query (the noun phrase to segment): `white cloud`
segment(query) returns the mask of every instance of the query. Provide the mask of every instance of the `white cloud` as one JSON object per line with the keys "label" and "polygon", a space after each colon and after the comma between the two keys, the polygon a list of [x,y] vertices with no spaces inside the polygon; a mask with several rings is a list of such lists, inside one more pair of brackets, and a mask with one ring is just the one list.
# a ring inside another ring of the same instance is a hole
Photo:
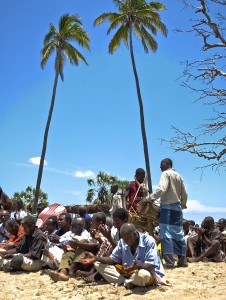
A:
{"label": "white cloud", "polygon": [[79,191],[76,190],[72,191],[64,191],[64,193],[73,195],[74,196],[78,196],[84,193],[82,192],[84,191]]}
{"label": "white cloud", "polygon": [[205,213],[226,213],[226,208],[224,207],[216,207],[206,206],[199,202],[200,201],[194,200],[188,200],[187,205],[187,207],[186,212],[190,212]]}
{"label": "white cloud", "polygon": [[74,172],[74,176],[80,178],[93,177],[95,176],[94,172],[90,171],[92,170],[89,170],[85,171],[76,171]]}
{"label": "white cloud", "polygon": [[[34,165],[39,165],[40,163],[40,157],[32,157],[34,158],[29,158],[29,163],[33,164]],[[44,165],[48,165],[47,161],[44,160]]]}

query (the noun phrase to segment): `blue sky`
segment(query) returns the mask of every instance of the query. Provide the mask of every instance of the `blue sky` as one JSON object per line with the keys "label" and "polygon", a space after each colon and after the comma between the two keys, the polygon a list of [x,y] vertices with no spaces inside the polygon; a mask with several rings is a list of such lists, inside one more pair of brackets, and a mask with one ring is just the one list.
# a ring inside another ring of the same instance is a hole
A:
{"label": "blue sky", "polygon": [[[41,188],[48,193],[50,203],[75,204],[84,203],[87,189],[87,176],[103,171],[129,180],[133,179],[135,168],[144,167],[143,150],[136,90],[129,53],[124,45],[113,55],[108,54],[107,47],[111,37],[106,35],[107,23],[94,29],[93,24],[94,19],[104,12],[113,10],[113,3],[109,0],[74,1],[46,0],[33,1],[23,0],[19,2],[15,1],[2,1],[0,16],[1,40],[1,72],[0,76],[1,98],[0,136],[2,141],[0,161],[1,169],[1,179],[0,184],[5,192],[10,196],[16,191],[21,191],[29,185],[35,186],[38,169],[33,158],[40,156],[44,129],[50,103],[54,77],[53,56],[43,71],[40,66],[40,52],[45,34],[48,32],[50,22],[56,25],[61,15],[66,13],[77,14],[82,18],[84,28],[89,32],[91,40],[91,53],[82,51],[88,62],[88,66],[81,64],[77,67],[65,66],[65,83],[59,82],[57,90],[56,102],[50,129],[46,159]],[[219,173],[206,169],[203,174],[194,168],[203,165],[204,161],[185,153],[175,153],[160,142],[160,138],[169,138],[174,134],[170,128],[173,125],[185,131],[194,129],[212,114],[211,108],[193,102],[198,96],[181,87],[177,79],[183,72],[182,60],[202,57],[201,40],[191,35],[175,33],[174,28],[189,28],[190,11],[182,9],[179,1],[165,0],[166,10],[160,14],[169,31],[167,39],[158,34],[157,39],[159,46],[157,53],[145,54],[141,46],[135,41],[135,56],[145,111],[145,117],[153,184],[155,188],[158,184],[161,173],[159,165],[162,158],[169,157],[174,161],[175,169],[181,173],[187,186],[189,197],[188,209],[184,217],[196,219],[199,224],[206,215],[212,215],[217,219],[226,216],[225,197],[226,193],[225,174],[223,170]]]}

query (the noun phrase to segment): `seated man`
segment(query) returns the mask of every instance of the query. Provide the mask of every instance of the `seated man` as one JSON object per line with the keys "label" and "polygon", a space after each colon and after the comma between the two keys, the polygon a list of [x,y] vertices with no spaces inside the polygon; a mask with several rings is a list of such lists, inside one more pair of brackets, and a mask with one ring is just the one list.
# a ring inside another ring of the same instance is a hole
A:
{"label": "seated man", "polygon": [[69,243],[71,249],[63,254],[59,267],[58,271],[49,271],[47,272],[50,276],[52,280],[56,282],[57,280],[65,281],[69,280],[69,276],[73,276],[78,269],[79,260],[79,259],[85,255],[85,251],[90,251],[96,253],[100,247],[100,244],[102,244],[104,240],[102,236],[99,234],[98,229],[99,226],[106,223],[106,215],[101,212],[94,214],[92,219],[92,223],[91,238],[89,235],[89,238],[80,240],[76,239],[72,239]]}
{"label": "seated man", "polygon": [[168,283],[161,278],[164,274],[163,266],[159,257],[155,241],[152,237],[138,232],[133,224],[126,223],[121,226],[120,232],[121,238],[116,248],[115,248],[110,256],[106,257],[91,256],[80,260],[84,265],[90,263],[90,260],[95,261],[95,268],[104,278],[109,283],[113,283],[118,285],[123,284],[128,288],[132,288],[135,286],[147,286],[154,283],[159,284],[164,284],[168,285]]}
{"label": "seated man", "polygon": [[10,234],[7,230],[5,225],[8,220],[10,219],[10,215],[9,211],[5,210],[4,210],[0,212],[0,223],[1,221],[0,228],[0,245],[1,245],[5,244],[8,240],[10,236]]}
{"label": "seated man", "polygon": [[206,217],[202,223],[202,228],[198,230],[198,237],[197,244],[204,244],[204,252],[198,257],[193,257],[189,259],[189,262],[197,262],[205,260],[215,262],[221,262],[225,260],[225,255],[223,251],[221,249],[221,244],[222,234],[217,227],[215,230],[214,223],[214,219],[211,217]]}
{"label": "seated man", "polygon": [[68,213],[64,213],[60,215],[58,219],[58,225],[59,229],[54,233],[56,234],[52,234],[49,238],[50,241],[57,244],[58,243],[60,243],[60,237],[61,237],[69,231],[70,231],[72,219],[71,215]]}
{"label": "seated man", "polygon": [[4,251],[2,250],[7,250],[15,248],[18,244],[22,238],[24,234],[24,231],[23,226],[18,224],[15,219],[11,219],[13,220],[8,220],[5,224],[5,226],[7,230],[11,235],[7,242],[6,242],[0,246],[0,252]]}
{"label": "seated man", "polygon": [[32,216],[28,215],[21,220],[21,223],[24,229],[25,234],[24,235],[19,243],[16,248],[2,252],[1,254],[2,258],[0,261],[0,267],[5,271],[9,271],[14,270],[18,271],[22,270],[29,271],[37,271],[41,269],[43,265],[42,261],[40,260],[41,254],[43,247],[43,241],[40,239],[43,234],[41,230],[35,227],[35,221]]}
{"label": "seated man", "polygon": [[46,221],[43,228],[44,232],[44,234],[46,237],[47,238],[51,237],[51,236],[56,234],[58,231],[58,226],[57,217],[55,216],[50,216]]}

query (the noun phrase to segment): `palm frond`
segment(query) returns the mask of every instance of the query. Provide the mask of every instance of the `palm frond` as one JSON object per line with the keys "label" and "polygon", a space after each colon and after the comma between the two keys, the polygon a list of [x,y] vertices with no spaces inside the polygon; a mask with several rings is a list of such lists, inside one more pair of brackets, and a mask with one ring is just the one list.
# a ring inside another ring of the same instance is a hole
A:
{"label": "palm frond", "polygon": [[95,195],[95,189],[89,189],[87,192],[86,201],[90,203],[92,202]]}
{"label": "palm frond", "polygon": [[151,35],[145,28],[142,24],[141,29],[142,34],[144,41],[145,39],[146,44],[148,47],[152,52],[156,52],[158,47],[158,45],[156,41]]}
{"label": "palm frond", "polygon": [[59,21],[59,31],[62,32],[70,30],[71,27],[75,24],[80,25],[78,26],[82,26],[82,22],[80,18],[76,15],[64,14],[66,15],[61,16],[60,20]]}
{"label": "palm frond", "polygon": [[109,53],[113,54],[117,49],[120,45],[121,41],[123,40],[127,48],[128,46],[128,30],[129,30],[127,26],[123,25],[120,26],[120,27],[114,35],[111,41],[110,40],[109,49]]}
{"label": "palm frond", "polygon": [[118,13],[117,13],[108,12],[104,13],[97,18],[96,18],[94,22],[94,26],[97,26],[106,21],[110,21],[111,18],[114,18],[115,15],[118,15]]}
{"label": "palm frond", "polygon": [[79,26],[74,25],[71,29],[69,33],[66,37],[67,41],[74,41],[78,43],[81,47],[87,50],[90,50],[90,39],[89,34],[81,27],[77,27]]}
{"label": "palm frond", "polygon": [[141,30],[138,24],[135,23],[134,26],[134,31],[139,40],[141,40],[145,53],[148,53],[148,47],[147,47],[145,39]]}
{"label": "palm frond", "polygon": [[44,68],[49,58],[55,50],[55,44],[53,41],[51,42],[44,47],[41,51],[41,57],[42,57],[41,61],[41,65],[42,69]]}
{"label": "palm frond", "polygon": [[125,19],[125,16],[122,14],[115,14],[115,16],[110,18],[110,27],[108,29],[107,33],[108,35],[111,31],[112,30],[118,27],[120,23],[121,25]]}
{"label": "palm frond", "polygon": [[166,9],[165,5],[159,2],[152,2],[148,3],[149,7],[151,7],[159,11],[160,10],[166,10]]}
{"label": "palm frond", "polygon": [[63,82],[64,80],[63,68],[66,60],[64,53],[62,51],[58,51],[58,53],[55,60],[55,72],[60,74],[60,76],[62,80]]}
{"label": "palm frond", "polygon": [[90,186],[95,186],[95,183],[93,178],[88,178],[87,180],[87,184]]}
{"label": "palm frond", "polygon": [[50,30],[46,35],[44,39],[43,44],[46,45],[50,43],[51,40],[52,42],[52,39],[56,36],[56,32],[52,30]]}

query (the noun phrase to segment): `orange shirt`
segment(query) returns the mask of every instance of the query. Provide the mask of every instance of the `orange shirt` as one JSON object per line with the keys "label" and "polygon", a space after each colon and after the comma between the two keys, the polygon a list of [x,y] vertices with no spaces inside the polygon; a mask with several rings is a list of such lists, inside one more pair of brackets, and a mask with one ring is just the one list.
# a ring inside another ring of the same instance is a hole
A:
{"label": "orange shirt", "polygon": [[13,236],[15,235],[11,235],[8,241],[0,246],[1,249],[4,249],[8,243],[9,244],[11,242],[13,242],[15,247],[16,247],[22,238],[24,234],[24,229],[22,225],[20,225],[18,230],[17,235]]}

